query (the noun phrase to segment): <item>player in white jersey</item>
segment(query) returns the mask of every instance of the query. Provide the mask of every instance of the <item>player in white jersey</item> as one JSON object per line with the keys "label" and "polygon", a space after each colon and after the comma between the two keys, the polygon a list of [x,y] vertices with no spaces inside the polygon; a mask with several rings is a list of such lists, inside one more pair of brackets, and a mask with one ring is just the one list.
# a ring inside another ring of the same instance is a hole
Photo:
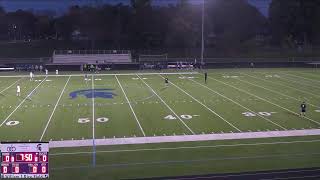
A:
{"label": "player in white jersey", "polygon": [[19,83],[17,86],[17,92],[16,94],[19,98],[21,95],[21,89]]}
{"label": "player in white jersey", "polygon": [[59,73],[57,68],[56,73],[57,76]]}
{"label": "player in white jersey", "polygon": [[46,77],[48,74],[48,70],[46,68],[45,71]]}
{"label": "player in white jersey", "polygon": [[30,81],[34,80],[33,79],[33,75],[34,77],[32,70],[30,73]]}

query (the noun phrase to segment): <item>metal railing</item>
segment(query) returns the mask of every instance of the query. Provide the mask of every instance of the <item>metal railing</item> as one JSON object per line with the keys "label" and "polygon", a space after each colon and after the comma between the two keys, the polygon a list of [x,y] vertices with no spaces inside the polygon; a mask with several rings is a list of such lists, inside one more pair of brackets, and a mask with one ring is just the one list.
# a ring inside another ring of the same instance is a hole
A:
{"label": "metal railing", "polygon": [[130,54],[132,53],[128,50],[55,50],[54,53],[54,55],[80,55],[97,54]]}

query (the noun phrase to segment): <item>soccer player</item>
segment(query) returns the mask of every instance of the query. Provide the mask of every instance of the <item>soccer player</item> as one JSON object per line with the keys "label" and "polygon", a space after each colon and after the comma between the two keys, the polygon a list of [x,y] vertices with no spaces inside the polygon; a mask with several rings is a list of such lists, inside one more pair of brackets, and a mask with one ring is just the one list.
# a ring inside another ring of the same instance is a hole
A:
{"label": "soccer player", "polygon": [[34,80],[33,79],[33,73],[34,72],[30,71],[30,81]]}
{"label": "soccer player", "polygon": [[89,75],[85,74],[84,79],[86,83],[87,87],[88,85],[88,76]]}
{"label": "soccer player", "polygon": [[56,69],[56,75],[60,74],[59,73],[58,69]]}
{"label": "soccer player", "polygon": [[165,86],[168,87],[169,82],[168,78],[165,78]]}
{"label": "soccer player", "polygon": [[21,89],[19,83],[17,86],[17,92],[16,94],[19,98],[21,95]]}
{"label": "soccer player", "polygon": [[46,77],[48,74],[48,70],[46,68],[45,71]]}
{"label": "soccer player", "polygon": [[205,72],[204,75],[205,80],[205,84],[207,84],[207,72]]}
{"label": "soccer player", "polygon": [[300,116],[303,116],[301,115],[305,116],[306,110],[306,104],[307,103],[303,102],[302,103],[300,106],[301,109]]}

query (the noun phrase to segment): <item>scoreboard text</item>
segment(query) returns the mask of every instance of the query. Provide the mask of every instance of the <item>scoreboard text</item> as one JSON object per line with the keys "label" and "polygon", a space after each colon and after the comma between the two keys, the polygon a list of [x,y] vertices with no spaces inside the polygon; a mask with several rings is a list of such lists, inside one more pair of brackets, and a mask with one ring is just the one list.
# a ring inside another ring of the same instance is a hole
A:
{"label": "scoreboard text", "polygon": [[0,148],[1,152],[1,178],[49,178],[49,159],[48,155],[49,151],[49,147],[48,143],[2,143]]}

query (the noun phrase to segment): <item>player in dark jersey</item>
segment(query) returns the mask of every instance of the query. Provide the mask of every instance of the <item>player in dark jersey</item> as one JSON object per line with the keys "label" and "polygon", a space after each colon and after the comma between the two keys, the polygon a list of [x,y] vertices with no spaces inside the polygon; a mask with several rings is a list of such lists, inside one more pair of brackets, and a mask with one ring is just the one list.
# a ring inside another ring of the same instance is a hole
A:
{"label": "player in dark jersey", "polygon": [[205,80],[205,84],[207,84],[207,72],[205,72],[204,75]]}
{"label": "player in dark jersey", "polygon": [[304,101],[300,106],[301,110],[300,115],[301,117],[302,115],[305,116],[306,110],[306,104]]}
{"label": "player in dark jersey", "polygon": [[165,78],[165,86],[168,86],[169,83],[168,78]]}

